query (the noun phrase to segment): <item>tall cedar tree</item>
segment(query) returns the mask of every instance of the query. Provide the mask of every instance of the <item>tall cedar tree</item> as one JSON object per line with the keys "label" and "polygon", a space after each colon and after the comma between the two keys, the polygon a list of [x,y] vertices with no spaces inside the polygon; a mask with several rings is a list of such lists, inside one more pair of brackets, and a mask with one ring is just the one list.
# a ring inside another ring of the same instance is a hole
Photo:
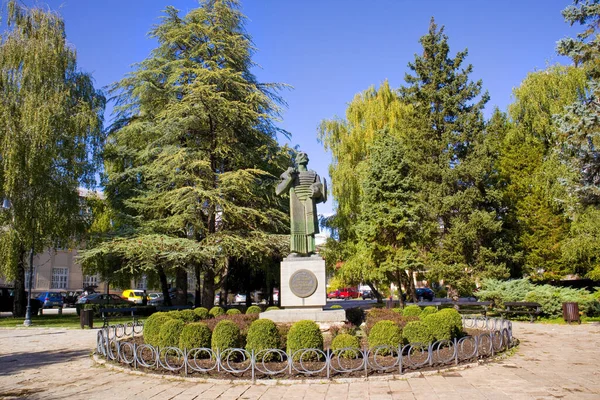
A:
{"label": "tall cedar tree", "polygon": [[104,138],[101,124],[106,99],[94,88],[91,76],[78,70],[75,50],[67,44],[63,20],[56,14],[39,9],[25,9],[12,0],[8,4],[7,31],[1,35],[0,51],[0,195],[12,203],[12,207],[2,212],[0,225],[4,227],[0,232],[0,276],[15,282],[14,316],[23,316],[25,308],[25,269],[28,265],[26,254],[31,248],[38,252],[49,246],[66,245],[85,227],[78,190],[79,185],[93,185],[95,172]]}
{"label": "tall cedar tree", "polygon": [[198,285],[203,274],[202,305],[211,306],[213,302],[215,277],[230,265],[260,265],[284,247],[286,239],[282,234],[288,230],[287,216],[273,190],[276,175],[290,164],[288,152],[277,145],[276,134],[281,132],[274,124],[283,101],[275,94],[283,85],[259,83],[251,73],[253,46],[244,29],[244,18],[236,0],[206,0],[182,18],[174,7],[168,7],[161,23],[152,29],[151,36],[157,40],[159,46],[125,78],[113,86],[118,105],[116,122],[106,151],[107,171],[106,194],[111,206],[122,214],[121,219],[127,222],[121,236],[103,242],[85,254],[84,259],[90,268],[107,256],[116,255],[123,261],[123,267],[135,273],[142,271],[157,272],[167,299],[166,273],[175,272],[181,297],[185,298],[186,270],[194,270]]}
{"label": "tall cedar tree", "polygon": [[482,93],[482,81],[474,82],[468,80],[473,66],[462,67],[468,51],[458,52],[452,59],[449,54],[448,38],[432,18],[428,34],[419,39],[424,51],[409,65],[411,72],[405,75],[406,86],[399,89],[402,99],[414,107],[417,134],[405,136],[405,146],[411,150],[406,153],[408,163],[413,166],[422,183],[421,198],[438,226],[438,234],[432,245],[423,249],[422,262],[427,266],[429,279],[443,281],[458,291],[470,292],[475,276],[506,276],[506,264],[499,256],[496,235],[501,229],[502,223],[497,213],[497,196],[489,180],[493,159],[486,146],[485,127],[482,110],[489,98],[487,93]]}

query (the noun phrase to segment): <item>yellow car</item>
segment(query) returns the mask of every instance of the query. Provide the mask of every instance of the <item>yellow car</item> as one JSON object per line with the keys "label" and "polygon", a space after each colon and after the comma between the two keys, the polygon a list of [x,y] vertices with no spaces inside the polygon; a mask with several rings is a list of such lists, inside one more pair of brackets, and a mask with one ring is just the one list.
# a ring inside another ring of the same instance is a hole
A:
{"label": "yellow car", "polygon": [[141,304],[143,303],[144,295],[145,295],[143,290],[136,290],[130,289],[132,290],[127,290],[123,291],[122,295],[123,299],[127,300],[136,304]]}

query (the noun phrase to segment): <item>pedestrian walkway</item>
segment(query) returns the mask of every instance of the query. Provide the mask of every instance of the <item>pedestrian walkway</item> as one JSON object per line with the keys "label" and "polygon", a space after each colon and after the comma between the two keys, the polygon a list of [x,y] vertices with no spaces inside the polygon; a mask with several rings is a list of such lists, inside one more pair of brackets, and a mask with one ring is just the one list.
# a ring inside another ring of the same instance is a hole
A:
{"label": "pedestrian walkway", "polygon": [[468,369],[406,379],[362,381],[358,380],[350,383],[318,383],[285,385],[202,383],[120,372],[95,364],[90,356],[95,344],[97,330],[38,329],[0,329],[0,399],[24,398],[29,399],[162,399],[306,399],[310,400],[381,399],[467,400],[488,399],[492,400],[545,399],[600,399],[600,324],[563,326],[521,323],[514,323],[514,336],[522,341],[514,355],[504,360],[484,364]]}

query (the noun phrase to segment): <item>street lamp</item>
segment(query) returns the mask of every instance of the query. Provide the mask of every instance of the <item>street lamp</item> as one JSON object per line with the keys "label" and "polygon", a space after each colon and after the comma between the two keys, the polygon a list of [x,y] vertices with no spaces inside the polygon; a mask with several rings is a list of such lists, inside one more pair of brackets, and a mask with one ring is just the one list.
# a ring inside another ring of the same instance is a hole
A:
{"label": "street lamp", "polygon": [[[26,314],[25,319],[23,325],[27,327],[32,325],[31,318],[31,298],[32,290],[33,268],[34,249],[35,231],[32,235],[32,240],[30,252],[29,267],[28,292],[27,299]],[[9,199],[5,198],[3,201],[2,206],[3,209],[8,210],[12,208],[12,205]],[[35,221],[32,217],[32,229]]]}

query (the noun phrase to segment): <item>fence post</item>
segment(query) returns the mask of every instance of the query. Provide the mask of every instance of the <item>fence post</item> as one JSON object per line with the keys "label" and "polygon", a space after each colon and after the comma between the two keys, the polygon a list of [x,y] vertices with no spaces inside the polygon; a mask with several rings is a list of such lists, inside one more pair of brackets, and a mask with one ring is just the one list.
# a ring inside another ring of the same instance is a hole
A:
{"label": "fence post", "polygon": [[456,338],[454,339],[455,345],[454,344],[455,350],[455,365],[458,365],[459,361],[459,356],[458,339]]}
{"label": "fence post", "polygon": [[403,374],[403,350],[405,347],[400,344],[399,347],[399,374]]}

